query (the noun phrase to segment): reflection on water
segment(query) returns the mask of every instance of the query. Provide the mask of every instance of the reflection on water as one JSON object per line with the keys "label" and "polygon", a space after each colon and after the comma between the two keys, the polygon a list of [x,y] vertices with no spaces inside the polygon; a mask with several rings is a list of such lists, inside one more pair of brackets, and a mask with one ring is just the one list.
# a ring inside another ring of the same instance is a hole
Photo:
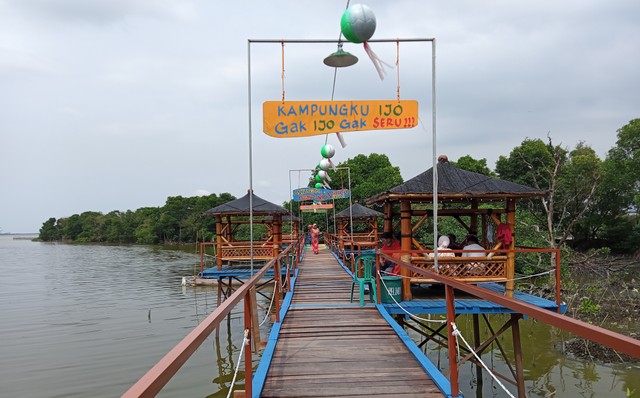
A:
{"label": "reflection on water", "polygon": [[[181,276],[192,274],[193,266],[198,258],[192,253],[163,250],[155,247],[80,245],[39,243],[0,236],[0,336],[0,389],[2,397],[111,397],[121,395],[191,330],[216,308],[217,296],[213,288],[181,287]],[[225,396],[234,370],[242,338],[242,305],[218,329],[219,340],[213,335],[202,345],[159,396]],[[241,373],[236,383],[243,384]]]}
{"label": "reflection on water", "polygon": [[[180,277],[192,274],[199,257],[194,253],[152,247],[80,245],[37,243],[0,235],[0,389],[2,397],[112,397],[121,395],[200,322],[217,307],[217,293],[214,287],[182,287]],[[593,397],[626,396],[627,387],[634,397],[640,397],[640,367],[606,366],[573,359],[562,353],[566,335],[535,321],[528,320],[521,323],[527,395],[531,397]],[[243,319],[241,304],[201,346],[158,396],[165,397],[225,397],[232,380],[242,342]],[[461,387],[466,396],[502,397],[506,395],[484,371],[481,389],[476,378],[475,364],[467,363],[460,368]],[[494,344],[481,358],[505,375],[510,371],[503,363],[501,353]],[[428,344],[429,357],[442,369],[448,369],[446,351]],[[468,342],[473,341],[471,318],[459,317],[457,323]],[[512,357],[511,334],[499,337],[508,357]],[[235,388],[244,389],[244,365],[241,364]],[[496,331],[508,318],[493,315],[490,319]],[[258,294],[258,300],[263,307],[269,307],[269,300]],[[261,327],[263,340],[267,336],[269,328],[268,324]],[[254,355],[254,369],[260,356]],[[505,383],[513,393],[516,389]]]}

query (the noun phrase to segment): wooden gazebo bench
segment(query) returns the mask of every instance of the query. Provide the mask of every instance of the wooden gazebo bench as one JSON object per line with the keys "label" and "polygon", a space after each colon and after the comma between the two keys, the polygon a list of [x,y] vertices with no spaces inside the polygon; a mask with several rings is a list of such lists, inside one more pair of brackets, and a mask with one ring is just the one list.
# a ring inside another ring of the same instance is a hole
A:
{"label": "wooden gazebo bench", "polygon": [[[468,282],[506,282],[509,278],[509,274],[507,264],[507,255],[487,255],[489,256],[475,257],[438,257],[438,269],[436,270],[434,264],[434,259],[421,256],[412,256],[411,261],[414,266],[437,272],[442,275],[454,278],[461,281]],[[436,282],[432,279],[426,278],[415,273],[411,273],[411,283],[431,283]]]}
{"label": "wooden gazebo bench", "polygon": [[[218,258],[227,263],[230,264],[234,262],[245,262],[251,260],[251,245],[247,242],[243,242],[236,244],[226,244],[221,246],[220,254],[218,252]],[[266,261],[271,260],[274,256],[273,242],[254,242],[253,249],[253,259],[257,261]]]}

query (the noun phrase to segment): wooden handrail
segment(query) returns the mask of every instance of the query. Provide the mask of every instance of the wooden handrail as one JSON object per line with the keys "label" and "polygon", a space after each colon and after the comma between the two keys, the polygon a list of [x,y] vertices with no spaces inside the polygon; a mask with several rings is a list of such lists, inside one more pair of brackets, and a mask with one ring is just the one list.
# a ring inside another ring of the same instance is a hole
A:
{"label": "wooden handrail", "polygon": [[[426,269],[418,268],[388,255],[380,253],[380,257],[394,262],[405,268],[451,287],[498,304],[556,327],[570,332],[636,358],[640,358],[640,340],[629,337],[567,316],[543,309],[528,303],[501,295],[484,288],[458,281],[454,278],[446,277]],[[556,258],[560,254],[558,249],[545,249],[556,252]],[[532,249],[522,250],[515,250],[515,252],[527,251],[536,251]],[[561,273],[558,268],[555,273]],[[559,260],[556,267],[559,268]]]}
{"label": "wooden handrail", "polygon": [[[552,326],[562,329],[582,337],[634,357],[640,358],[640,340],[635,339],[564,315],[540,308],[536,306],[513,298],[498,294],[492,291],[448,277],[439,274],[426,269],[418,268],[389,255],[378,252],[379,259],[392,261],[409,270],[427,277],[445,285],[446,297],[449,357],[450,361],[450,384],[452,393],[456,393],[459,387],[458,372],[456,360],[457,356],[452,324],[455,319],[455,305],[454,288],[513,310],[541,321]],[[518,250],[506,250],[514,252],[534,252],[549,251],[555,253],[556,261],[556,277],[557,293],[559,297],[560,249],[520,249]],[[376,261],[376,283],[378,290],[378,298],[380,298],[380,276],[379,261]]]}
{"label": "wooden handrail", "polygon": [[[284,256],[288,256],[292,251],[295,256],[295,267],[299,258],[298,253],[303,247],[300,243],[289,247],[257,271],[251,279],[242,285],[186,336],[140,379],[122,395],[123,398],[146,397],[155,397],[186,362],[197,349],[230,313],[240,301],[244,300],[245,314],[245,329],[251,330],[251,316],[252,306],[250,302],[249,290],[255,287],[269,269],[273,266],[276,285],[273,294],[279,294],[280,284],[280,262]],[[245,388],[246,396],[251,396],[252,361],[250,349],[245,349]],[[279,297],[276,304],[276,311],[279,311]],[[276,320],[279,321],[279,313],[276,313]]]}

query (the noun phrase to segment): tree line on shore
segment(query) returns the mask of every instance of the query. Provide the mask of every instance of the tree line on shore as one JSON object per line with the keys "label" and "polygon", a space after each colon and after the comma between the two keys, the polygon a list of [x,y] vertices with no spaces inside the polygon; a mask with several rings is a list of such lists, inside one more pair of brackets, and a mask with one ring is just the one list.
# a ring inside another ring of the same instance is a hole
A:
{"label": "tree line on shore", "polygon": [[[500,156],[493,171],[487,166],[486,159],[475,159],[468,154],[451,163],[460,168],[526,185],[549,192],[546,197],[520,201],[516,227],[520,243],[558,247],[570,246],[580,250],[597,248],[619,254],[636,253],[640,248],[640,227],[637,214],[640,202],[640,120],[635,118],[617,131],[617,140],[604,159],[600,159],[593,149],[583,142],[578,142],[573,149],[554,144],[550,135],[543,139],[526,139],[506,156]],[[168,197],[164,206],[122,211],[115,210],[106,214],[90,211],[60,219],[50,218],[44,222],[39,232],[39,240],[46,241],[93,242],[150,244],[167,243],[191,243],[213,239],[215,230],[215,218],[202,215],[207,210],[237,198],[228,193],[194,197]],[[399,168],[391,164],[387,155],[375,154],[359,155],[338,165],[350,167],[352,201],[361,201],[403,182]],[[340,170],[329,172],[334,185],[345,185],[346,178]],[[298,203],[287,203],[283,205],[297,214]],[[348,201],[337,201],[337,211],[348,207]],[[325,215],[310,215],[311,221],[324,221]],[[428,230],[426,225],[419,233],[427,241]]]}

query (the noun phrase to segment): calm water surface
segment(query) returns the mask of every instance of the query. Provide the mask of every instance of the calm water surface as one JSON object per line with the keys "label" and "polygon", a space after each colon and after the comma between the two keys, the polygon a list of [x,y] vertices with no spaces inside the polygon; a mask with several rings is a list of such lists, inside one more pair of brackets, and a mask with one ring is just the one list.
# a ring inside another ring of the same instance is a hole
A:
{"label": "calm water surface", "polygon": [[[191,253],[154,247],[79,245],[40,243],[0,235],[0,397],[118,397],[125,391],[205,317],[216,308],[216,294],[213,288],[181,287],[181,276],[192,275],[197,256]],[[529,397],[626,397],[627,387],[634,397],[640,397],[640,368],[626,365],[607,366],[572,359],[562,354],[562,343],[567,337],[557,331],[533,321],[525,321],[521,324],[528,393]],[[201,347],[159,395],[167,397],[225,397],[232,378],[242,340],[242,305],[221,327],[218,336],[212,335]],[[461,368],[461,387],[466,397],[501,397],[508,396],[485,374],[483,388],[477,388],[474,366],[466,365]],[[445,369],[447,356],[445,350],[430,349],[430,358]],[[496,347],[494,356],[483,356],[484,360],[506,373],[506,367],[501,368],[500,354]],[[460,318],[457,324],[471,342],[470,321]],[[262,339],[266,338],[269,325],[263,326]],[[236,386],[242,388],[243,376],[241,372]],[[268,306],[267,299],[259,298],[264,306]]]}

